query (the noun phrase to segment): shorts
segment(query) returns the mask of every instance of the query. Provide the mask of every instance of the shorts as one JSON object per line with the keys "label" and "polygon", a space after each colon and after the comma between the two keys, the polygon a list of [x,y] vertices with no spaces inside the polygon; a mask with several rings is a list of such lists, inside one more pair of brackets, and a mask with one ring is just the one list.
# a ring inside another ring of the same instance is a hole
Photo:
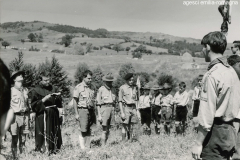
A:
{"label": "shorts", "polygon": [[96,124],[96,120],[95,111],[96,110],[92,109],[78,108],[79,118],[80,125],[81,131],[82,132],[90,132],[90,127],[94,124]]}
{"label": "shorts", "polygon": [[100,112],[102,119],[101,125],[104,126],[114,125],[115,124],[114,115],[114,107],[103,105],[102,105],[100,109]]}
{"label": "shorts", "polygon": [[134,124],[138,123],[137,112],[136,108],[134,107],[132,107],[124,106],[125,115],[125,119],[122,119],[122,123],[127,124],[133,123]]}
{"label": "shorts", "polygon": [[200,101],[201,100],[194,100],[193,109],[193,114],[192,112],[193,116],[193,117],[197,117],[199,109]]}
{"label": "shorts", "polygon": [[172,109],[169,107],[162,107],[161,112],[161,122],[171,122],[172,118]]}
{"label": "shorts", "polygon": [[234,125],[224,124],[213,124],[213,126],[210,132],[209,131],[203,143],[203,149],[201,155],[202,160],[223,160],[230,159],[234,151],[234,149],[236,142],[236,132],[233,126]]}
{"label": "shorts", "polygon": [[11,126],[11,134],[15,136],[15,135],[24,134],[28,134],[29,132],[29,117],[25,115],[26,116],[18,115],[15,114],[15,118],[13,124]]}
{"label": "shorts", "polygon": [[186,121],[187,119],[187,115],[188,111],[186,106],[180,107],[181,106],[177,106],[176,109],[176,114],[175,121]]}
{"label": "shorts", "polygon": [[154,105],[152,109],[152,117],[156,124],[157,122],[159,124],[161,119],[161,115],[159,115],[159,111],[161,110],[161,106]]}
{"label": "shorts", "polygon": [[139,109],[141,117],[141,124],[145,124],[146,123],[148,125],[152,124],[151,123],[151,108],[150,107],[148,108]]}

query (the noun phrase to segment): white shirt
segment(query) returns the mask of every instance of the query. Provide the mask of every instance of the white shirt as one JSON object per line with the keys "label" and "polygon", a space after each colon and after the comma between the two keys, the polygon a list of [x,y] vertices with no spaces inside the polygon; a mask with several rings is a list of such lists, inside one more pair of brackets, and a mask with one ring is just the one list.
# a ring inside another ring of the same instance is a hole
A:
{"label": "white shirt", "polygon": [[141,109],[150,107],[150,97],[148,94],[147,96],[143,95],[141,97],[140,95],[139,102],[139,108]]}
{"label": "white shirt", "polygon": [[174,103],[180,106],[186,106],[189,101],[189,95],[187,91],[185,91],[181,93],[179,91],[177,92],[176,93],[174,97],[173,102]]}
{"label": "white shirt", "polygon": [[200,94],[201,88],[197,86],[194,88],[194,90],[192,98],[194,100],[200,100]]}

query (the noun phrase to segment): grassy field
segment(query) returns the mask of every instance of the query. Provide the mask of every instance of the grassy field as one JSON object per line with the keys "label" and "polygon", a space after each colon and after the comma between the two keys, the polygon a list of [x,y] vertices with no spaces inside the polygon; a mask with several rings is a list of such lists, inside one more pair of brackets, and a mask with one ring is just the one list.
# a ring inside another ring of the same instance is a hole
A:
{"label": "grassy field", "polygon": [[[37,153],[33,151],[35,146],[34,139],[27,139],[26,145],[27,147],[26,154],[20,154],[20,159],[25,160],[33,159],[40,160],[54,159],[69,160],[107,160],[105,159],[114,160],[179,160],[191,160],[191,148],[193,144],[193,139],[195,139],[196,133],[193,132],[191,125],[189,127],[187,131],[186,136],[177,135],[177,136],[173,133],[169,136],[165,135],[161,129],[161,135],[156,135],[153,129],[153,124],[152,127],[152,135],[150,136],[142,135],[141,125],[138,125],[137,130],[137,135],[132,143],[129,142],[125,143],[121,142],[121,130],[114,127],[111,129],[110,136],[108,143],[105,147],[101,147],[100,142],[101,130],[101,126],[97,125],[93,126],[92,129],[93,133],[91,147],[92,145],[92,152],[85,152],[81,151],[79,144],[78,138],[79,132],[78,126],[74,119],[71,108],[68,108],[67,111],[68,115],[67,115],[65,123],[62,128],[63,146],[58,154],[49,156],[46,153],[44,154]],[[2,150],[2,154],[6,157],[7,160],[11,160],[10,142],[11,144],[11,137],[8,133],[8,138],[4,145],[6,147]],[[172,131],[174,130],[172,127]]]}

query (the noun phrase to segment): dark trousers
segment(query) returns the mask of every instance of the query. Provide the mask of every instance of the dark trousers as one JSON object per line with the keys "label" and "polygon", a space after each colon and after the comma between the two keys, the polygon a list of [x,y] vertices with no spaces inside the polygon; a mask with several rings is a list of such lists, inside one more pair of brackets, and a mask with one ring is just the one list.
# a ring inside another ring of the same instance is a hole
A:
{"label": "dark trousers", "polygon": [[193,113],[193,117],[197,117],[199,109],[200,101],[201,100],[194,100],[193,111],[192,115]]}
{"label": "dark trousers", "polygon": [[234,128],[232,123],[226,123],[216,120],[214,120],[214,122],[213,127],[212,127],[210,132],[207,135],[203,143],[203,148],[201,156],[202,160],[229,160],[231,156],[232,156],[235,149],[236,141],[236,132]]}

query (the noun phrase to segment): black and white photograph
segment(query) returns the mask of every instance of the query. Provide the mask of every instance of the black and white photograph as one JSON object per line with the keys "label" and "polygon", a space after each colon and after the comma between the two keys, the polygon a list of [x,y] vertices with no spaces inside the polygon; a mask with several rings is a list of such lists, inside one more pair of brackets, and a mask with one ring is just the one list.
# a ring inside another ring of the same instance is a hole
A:
{"label": "black and white photograph", "polygon": [[153,160],[240,160],[240,0],[0,0],[0,160]]}

